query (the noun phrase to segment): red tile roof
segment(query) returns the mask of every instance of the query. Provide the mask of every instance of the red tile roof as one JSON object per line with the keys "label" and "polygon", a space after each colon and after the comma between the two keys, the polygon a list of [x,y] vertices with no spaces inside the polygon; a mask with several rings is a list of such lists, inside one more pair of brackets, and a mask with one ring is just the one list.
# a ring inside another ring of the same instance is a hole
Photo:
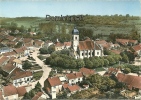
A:
{"label": "red tile roof", "polygon": [[133,40],[125,39],[116,39],[116,42],[121,43],[123,45],[127,45],[128,43],[132,43],[136,44],[137,42],[137,40]]}
{"label": "red tile roof", "polygon": [[13,72],[11,78],[14,79],[18,79],[26,77],[32,76],[32,72],[28,71],[16,71],[15,74]]}
{"label": "red tile roof", "polygon": [[66,83],[62,85],[65,90],[69,85],[70,84]]}
{"label": "red tile roof", "polygon": [[116,54],[120,54],[122,52],[119,50],[112,50],[110,51]]}
{"label": "red tile roof", "polygon": [[15,39],[17,39],[13,36],[9,36],[8,34],[7,38],[8,40],[13,41]]}
{"label": "red tile roof", "polygon": [[112,68],[108,68],[108,71],[105,72],[104,76],[109,76],[113,74],[116,74],[119,70],[120,69]]}
{"label": "red tile roof", "polygon": [[23,87],[18,87],[17,90],[19,98],[21,96],[25,96],[23,95],[27,92],[25,87],[21,86]]}
{"label": "red tile roof", "polygon": [[15,49],[15,52],[18,53],[24,53],[24,52],[27,48],[25,46],[20,48]]}
{"label": "red tile roof", "polygon": [[64,42],[64,46],[71,46],[71,42]]}
{"label": "red tile roof", "polygon": [[132,81],[131,86],[135,87],[136,88],[141,89],[141,77],[135,76],[133,82]]}
{"label": "red tile roof", "polygon": [[126,75],[122,73],[118,73],[117,78],[119,82],[127,83],[126,84],[129,88],[130,89],[134,88],[132,87],[136,88],[141,89],[141,77],[137,76],[130,75]]}
{"label": "red tile roof", "polygon": [[83,75],[87,75],[85,76],[90,75],[91,75],[95,73],[95,71],[91,69],[86,68],[81,68],[80,71],[81,73],[82,71]]}
{"label": "red tile roof", "polygon": [[72,79],[76,79],[77,78],[75,74],[73,73],[68,73],[70,74],[66,74],[66,76],[69,80]]}
{"label": "red tile roof", "polygon": [[38,100],[41,95],[44,94],[42,92],[38,92],[31,100]]}
{"label": "red tile roof", "polygon": [[96,42],[96,43],[101,44],[106,44],[108,43],[104,40],[99,40],[97,41]]}
{"label": "red tile roof", "polygon": [[10,56],[15,55],[17,54],[13,51],[11,52],[3,53],[4,56]]}
{"label": "red tile roof", "polygon": [[6,64],[6,65],[2,67],[2,70],[8,73],[10,73],[13,69],[14,71],[15,66],[13,64],[10,63]]}
{"label": "red tile roof", "polygon": [[17,58],[15,57],[10,57],[9,61],[7,62],[13,64],[15,62],[13,60]]}
{"label": "red tile roof", "polygon": [[28,47],[33,46],[32,43],[25,43],[24,46]]}
{"label": "red tile roof", "polygon": [[137,45],[132,47],[134,51],[138,51],[141,50],[141,44]]}
{"label": "red tile roof", "polygon": [[3,96],[2,95],[2,91],[0,91],[0,100],[4,100]]}
{"label": "red tile roof", "polygon": [[4,94],[5,98],[7,96],[15,95],[18,94],[19,98],[21,96],[25,96],[23,95],[27,92],[26,91],[25,87],[19,87],[17,88],[11,84],[7,85],[9,86],[4,86],[3,89]]}
{"label": "red tile roof", "polygon": [[8,96],[18,94],[17,91],[16,87],[11,84],[12,85],[4,86],[3,88],[4,96]]}
{"label": "red tile roof", "polygon": [[32,41],[34,39],[29,38],[25,38],[23,39],[24,43],[28,43]]}
{"label": "red tile roof", "polygon": [[60,42],[56,42],[55,45],[56,47],[60,47],[64,46],[64,44]]}
{"label": "red tile roof", "polygon": [[81,50],[91,50],[95,49],[96,50],[100,50],[101,48],[100,47],[96,42],[94,43],[95,42],[89,39],[88,39],[84,41],[79,41],[79,47],[78,45],[80,51]]}
{"label": "red tile roof", "polygon": [[127,39],[116,39],[116,42],[121,43],[123,45],[127,45],[129,40]]}
{"label": "red tile roof", "polygon": [[57,86],[62,84],[59,78],[60,77],[51,77],[53,78],[49,78],[47,79],[50,85],[53,86]]}
{"label": "red tile roof", "polygon": [[4,56],[0,58],[0,65],[1,65],[9,60],[9,57]]}
{"label": "red tile roof", "polygon": [[83,74],[81,72],[77,72],[76,74],[75,72],[76,77],[78,78],[83,77]]}
{"label": "red tile roof", "polygon": [[71,85],[73,86],[68,86],[68,90],[71,92],[73,92],[77,91],[81,89],[78,85]]}

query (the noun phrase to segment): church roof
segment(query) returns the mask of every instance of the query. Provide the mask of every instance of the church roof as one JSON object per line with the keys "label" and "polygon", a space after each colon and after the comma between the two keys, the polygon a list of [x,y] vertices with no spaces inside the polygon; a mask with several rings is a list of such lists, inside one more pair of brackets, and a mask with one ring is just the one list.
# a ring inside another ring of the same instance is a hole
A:
{"label": "church roof", "polygon": [[79,43],[79,47],[78,45],[80,51],[81,50],[91,50],[96,49],[94,50],[98,50],[102,49],[97,45],[99,44],[93,43],[95,42],[89,39],[88,41],[88,39],[84,41],[80,41]]}
{"label": "church roof", "polygon": [[72,34],[75,35],[79,35],[79,32],[77,28],[76,30],[76,26],[72,31]]}

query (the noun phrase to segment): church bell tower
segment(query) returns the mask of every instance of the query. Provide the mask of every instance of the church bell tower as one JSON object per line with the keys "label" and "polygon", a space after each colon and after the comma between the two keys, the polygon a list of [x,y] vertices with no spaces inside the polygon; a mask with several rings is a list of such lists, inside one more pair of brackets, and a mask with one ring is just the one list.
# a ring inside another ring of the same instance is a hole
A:
{"label": "church bell tower", "polygon": [[74,51],[77,51],[79,43],[79,32],[76,28],[76,26],[72,31],[72,47]]}

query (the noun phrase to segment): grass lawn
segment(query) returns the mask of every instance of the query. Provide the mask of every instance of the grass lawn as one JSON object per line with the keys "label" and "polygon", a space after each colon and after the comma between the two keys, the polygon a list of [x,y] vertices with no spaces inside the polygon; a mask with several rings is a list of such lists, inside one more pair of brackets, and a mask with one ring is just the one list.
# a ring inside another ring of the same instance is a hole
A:
{"label": "grass lawn", "polygon": [[96,72],[101,71],[105,71],[105,69],[101,67],[97,68],[95,68],[95,71],[98,71]]}
{"label": "grass lawn", "polygon": [[36,80],[38,80],[42,77],[43,73],[43,71],[37,71],[39,72],[34,72],[33,74],[33,78]]}
{"label": "grass lawn", "polygon": [[43,69],[39,66],[35,66],[31,67],[31,70],[36,70]]}

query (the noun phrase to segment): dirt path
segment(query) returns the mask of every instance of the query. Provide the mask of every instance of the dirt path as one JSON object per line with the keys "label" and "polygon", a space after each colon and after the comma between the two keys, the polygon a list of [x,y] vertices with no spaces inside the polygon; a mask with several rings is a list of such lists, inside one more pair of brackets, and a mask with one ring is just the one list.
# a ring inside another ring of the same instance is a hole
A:
{"label": "dirt path", "polygon": [[33,89],[38,81],[39,81],[42,87],[44,87],[44,82],[48,77],[49,74],[51,70],[51,68],[44,64],[44,62],[40,60],[37,56],[38,56],[38,52],[40,51],[36,50],[35,49],[35,53],[34,51],[31,56],[33,57],[38,65],[42,67],[43,73],[42,78],[41,76],[40,80],[37,81],[32,83],[32,85]]}

